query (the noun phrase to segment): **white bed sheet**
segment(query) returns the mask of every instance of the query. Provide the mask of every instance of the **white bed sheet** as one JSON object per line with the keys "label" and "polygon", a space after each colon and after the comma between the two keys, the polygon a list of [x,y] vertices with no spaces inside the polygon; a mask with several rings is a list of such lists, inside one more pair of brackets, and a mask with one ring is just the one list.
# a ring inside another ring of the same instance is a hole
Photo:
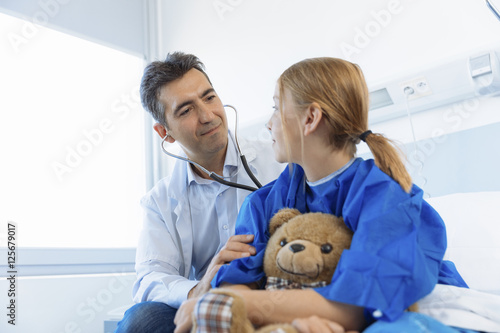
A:
{"label": "white bed sheet", "polygon": [[444,258],[454,262],[458,270],[471,289],[439,285],[434,289],[432,293],[419,302],[419,312],[426,314],[448,325],[487,332],[500,332],[500,192],[476,192],[472,193],[459,193],[433,198],[427,200],[439,213],[445,222],[447,229],[448,247]]}
{"label": "white bed sheet", "polygon": [[438,212],[444,220],[447,229],[448,247],[444,258],[454,262],[458,270],[471,289],[500,294],[500,192],[474,192],[472,193],[458,193],[434,198],[426,199]]}

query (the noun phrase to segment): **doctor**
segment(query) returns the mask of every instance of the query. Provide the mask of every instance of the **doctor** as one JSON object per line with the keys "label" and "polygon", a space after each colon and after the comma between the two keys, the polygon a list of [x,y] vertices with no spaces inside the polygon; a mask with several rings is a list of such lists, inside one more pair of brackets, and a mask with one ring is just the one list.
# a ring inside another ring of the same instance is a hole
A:
{"label": "doctor", "polygon": [[[249,191],[233,188],[215,182],[195,166],[183,161],[177,161],[171,177],[159,181],[156,185],[141,201],[144,211],[144,220],[136,255],[136,267],[137,279],[133,288],[134,306],[128,310],[115,332],[170,332],[174,330],[173,320],[177,309],[185,299],[203,294],[210,288],[210,283],[220,266],[235,259],[255,254],[255,248],[246,243],[253,241],[253,236],[242,235],[234,236],[235,222],[240,208]],[[232,135],[229,131],[224,107],[204,70],[203,64],[193,55],[176,52],[168,55],[166,61],[155,61],[146,67],[141,84],[141,99],[144,107],[156,121],[154,128],[161,138],[170,143],[177,142],[187,157],[230,181],[254,186],[242,165]],[[264,185],[277,177],[285,167],[274,161],[272,147],[262,142],[240,141],[240,146],[253,172]]]}

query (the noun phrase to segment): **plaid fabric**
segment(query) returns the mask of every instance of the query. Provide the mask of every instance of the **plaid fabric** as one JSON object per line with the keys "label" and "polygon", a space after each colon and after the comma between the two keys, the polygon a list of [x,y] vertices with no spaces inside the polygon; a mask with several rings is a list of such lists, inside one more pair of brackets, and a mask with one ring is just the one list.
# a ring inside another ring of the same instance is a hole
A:
{"label": "plaid fabric", "polygon": [[293,289],[302,289],[317,288],[326,286],[328,284],[324,281],[309,283],[303,283],[303,284],[289,280],[284,279],[276,277],[267,277],[266,289],[269,290]]}
{"label": "plaid fabric", "polygon": [[226,333],[230,332],[232,314],[231,313],[231,307],[233,302],[233,298],[229,296],[220,294],[215,294],[207,293],[197,303],[195,307],[194,314],[197,324],[196,333]]}

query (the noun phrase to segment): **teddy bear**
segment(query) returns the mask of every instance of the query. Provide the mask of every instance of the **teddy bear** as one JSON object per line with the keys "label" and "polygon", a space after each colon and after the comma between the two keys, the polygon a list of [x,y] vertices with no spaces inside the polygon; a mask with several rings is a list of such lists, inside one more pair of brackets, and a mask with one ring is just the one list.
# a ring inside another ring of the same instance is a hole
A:
{"label": "teddy bear", "polygon": [[[330,283],[343,250],[349,248],[353,233],[345,224],[342,218],[330,214],[320,213],[301,213],[296,209],[285,208],[278,211],[272,218],[269,223],[270,238],[265,250],[263,266],[267,279],[266,286],[267,290],[309,288],[321,287]],[[268,325],[255,330],[247,316],[243,299],[236,293],[226,289],[213,289],[200,300],[195,309],[192,332],[211,331],[207,328],[217,322],[217,332],[246,333],[297,333],[296,329],[291,324],[278,324]],[[207,308],[211,308],[211,313],[218,313],[212,318],[207,318]],[[222,304],[220,311],[213,309]],[[221,320],[220,312],[227,315]]]}
{"label": "teddy bear", "polygon": [[270,237],[264,254],[264,271],[267,278],[266,289],[292,289],[322,287],[330,282],[343,250],[348,249],[351,243],[353,232],[344,224],[343,219],[330,214],[320,213],[309,213],[303,214],[296,209],[285,208],[280,210],[274,215],[269,224]]}

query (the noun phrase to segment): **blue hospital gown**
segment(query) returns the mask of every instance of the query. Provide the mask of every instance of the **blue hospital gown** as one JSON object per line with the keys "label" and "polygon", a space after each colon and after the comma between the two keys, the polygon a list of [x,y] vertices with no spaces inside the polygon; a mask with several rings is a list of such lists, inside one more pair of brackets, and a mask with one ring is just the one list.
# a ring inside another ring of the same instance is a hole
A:
{"label": "blue hospital gown", "polygon": [[399,318],[408,307],[432,291],[436,283],[467,287],[452,262],[442,260],[446,249],[446,230],[441,217],[423,198],[423,191],[414,184],[410,193],[406,193],[394,180],[375,166],[374,161],[357,158],[344,172],[321,184],[313,187],[307,185],[303,169],[297,165],[292,165],[292,169],[285,169],[278,179],[248,196],[243,204],[236,223],[236,234],[255,234],[254,244],[257,255],[236,260],[220,268],[212,283],[215,288],[224,282],[235,284],[250,283],[264,279],[263,266],[264,251],[269,238],[268,221],[282,207],[296,208],[302,212],[324,212],[343,217],[346,224],[354,233],[350,249],[344,251],[330,284],[314,290],[327,299],[364,307],[367,320],[393,321]]}

